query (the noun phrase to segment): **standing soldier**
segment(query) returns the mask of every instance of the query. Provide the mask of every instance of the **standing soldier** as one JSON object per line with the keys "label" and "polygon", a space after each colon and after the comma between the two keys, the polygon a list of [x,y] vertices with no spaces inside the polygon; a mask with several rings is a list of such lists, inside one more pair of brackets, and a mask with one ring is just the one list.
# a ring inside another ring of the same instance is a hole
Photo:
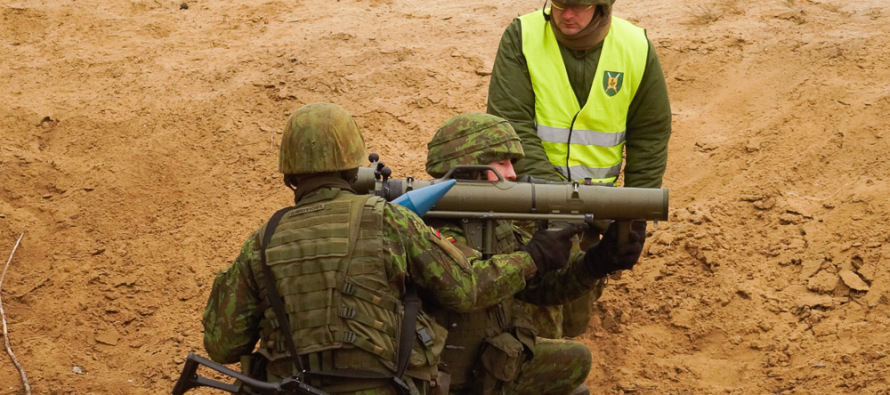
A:
{"label": "standing soldier", "polygon": [[615,184],[622,166],[622,153],[626,151],[626,164],[624,168],[624,187],[660,188],[667,161],[667,147],[671,132],[671,112],[665,79],[653,44],[648,40],[645,30],[611,14],[614,0],[551,0],[552,6],[516,18],[504,31],[495,60],[490,83],[487,112],[508,120],[521,138],[526,157],[517,162],[516,173],[551,180],[583,181],[587,177],[595,183]]}
{"label": "standing soldier", "polygon": [[[531,239],[510,221],[499,220],[495,229],[495,255],[490,260],[533,259],[538,265],[538,275],[515,293],[518,300],[505,299],[500,303],[484,306],[477,299],[477,304],[486,309],[468,313],[457,312],[444,307],[432,313],[449,331],[443,359],[451,378],[452,394],[553,394],[586,393],[584,382],[590,369],[591,354],[584,344],[569,340],[535,337],[536,329],[555,324],[549,319],[535,321],[531,314],[547,307],[531,304],[554,305],[584,294],[601,295],[606,275],[617,270],[633,268],[642,250],[642,237],[631,230],[628,244],[619,247],[617,243],[617,229],[611,227],[600,243],[586,252],[568,253],[572,241],[567,237],[582,230],[584,226],[556,231],[538,231]],[[512,164],[524,156],[519,138],[506,120],[488,114],[463,114],[451,118],[441,126],[429,144],[426,170],[433,177],[443,177],[449,170],[461,165],[489,165],[508,181],[516,178]],[[477,262],[482,254],[466,245],[468,231],[459,220],[427,220],[469,257],[470,262]],[[498,176],[489,171],[469,177],[480,180],[497,181]],[[566,254],[560,259],[540,258],[563,250]],[[478,282],[488,281],[476,269]],[[484,288],[480,288],[479,299],[486,299]]]}
{"label": "standing soldier", "polygon": [[[615,0],[550,0],[550,6],[518,17],[504,30],[493,66],[486,112],[508,120],[522,140],[525,157],[516,163],[516,173],[554,181],[564,180],[616,185],[623,165],[624,187],[660,188],[666,167],[671,126],[671,112],[666,82],[655,48],[643,29],[611,14]],[[584,296],[565,305],[562,312],[564,324],[553,326],[550,336],[577,336],[585,329],[590,316],[588,296]],[[632,221],[631,226],[645,238],[646,221]],[[600,231],[602,224],[598,223],[590,232]]]}
{"label": "standing soldier", "polygon": [[356,195],[348,184],[367,157],[363,139],[354,120],[345,110],[335,104],[317,103],[303,106],[291,115],[284,130],[279,165],[286,185],[294,191],[295,206],[281,210],[247,239],[234,263],[216,277],[203,317],[205,350],[213,360],[222,363],[234,363],[254,350],[252,375],[273,382],[304,373],[304,381],[330,393],[372,395],[425,394],[437,386],[439,358],[447,332],[418,307],[418,295],[450,310],[465,311],[476,304],[476,279],[463,253],[425,224],[412,212],[374,196]]}

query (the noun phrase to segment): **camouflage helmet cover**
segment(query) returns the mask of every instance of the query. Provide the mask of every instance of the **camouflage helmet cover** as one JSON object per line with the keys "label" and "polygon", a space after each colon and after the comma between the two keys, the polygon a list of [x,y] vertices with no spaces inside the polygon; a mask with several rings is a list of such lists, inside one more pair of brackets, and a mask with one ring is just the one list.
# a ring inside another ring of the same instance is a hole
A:
{"label": "camouflage helmet cover", "polygon": [[428,144],[428,153],[426,165],[426,172],[436,178],[442,177],[455,166],[464,165],[485,165],[489,163],[506,159],[517,160],[524,156],[519,137],[507,120],[493,115],[477,113],[469,113],[455,116],[445,122],[437,131],[432,139]]}
{"label": "camouflage helmet cover", "polygon": [[306,174],[347,170],[361,166],[367,157],[363,138],[353,117],[344,109],[338,105],[330,103],[312,103],[297,109],[289,118],[285,127],[280,148],[279,171],[285,174]]}

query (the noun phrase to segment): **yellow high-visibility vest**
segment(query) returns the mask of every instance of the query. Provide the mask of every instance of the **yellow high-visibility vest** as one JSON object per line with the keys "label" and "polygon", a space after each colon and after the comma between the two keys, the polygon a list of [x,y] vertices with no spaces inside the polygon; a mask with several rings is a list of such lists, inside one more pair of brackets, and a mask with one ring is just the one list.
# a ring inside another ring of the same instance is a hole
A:
{"label": "yellow high-visibility vest", "polygon": [[558,44],[549,22],[543,19],[540,10],[520,17],[521,23],[523,53],[527,62],[535,97],[535,118],[537,131],[549,160],[566,179],[581,181],[588,178],[595,183],[615,184],[621,168],[628,110],[642,79],[648,54],[648,42],[644,30],[621,18],[613,17],[609,32],[605,39],[590,92],[584,108],[580,107],[570,83]]}

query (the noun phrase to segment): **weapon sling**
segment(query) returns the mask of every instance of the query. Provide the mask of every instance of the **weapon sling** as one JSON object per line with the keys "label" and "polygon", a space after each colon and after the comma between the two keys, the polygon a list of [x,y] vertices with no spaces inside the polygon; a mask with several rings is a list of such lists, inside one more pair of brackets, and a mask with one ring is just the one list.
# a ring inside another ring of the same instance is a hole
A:
{"label": "weapon sling", "polygon": [[[392,379],[399,389],[406,394],[410,394],[409,388],[402,378],[408,364],[413,342],[413,336],[406,335],[415,332],[415,326],[421,302],[413,282],[407,281],[406,286],[406,294],[404,300],[405,311],[398,340],[399,347],[397,355],[397,373],[391,377],[380,375],[374,372],[363,371],[352,369],[343,369],[343,372],[307,372],[311,374],[372,379]],[[295,365],[301,374],[306,372],[291,334],[289,321],[284,308],[281,297],[277,289],[274,275],[266,262],[266,248],[270,242],[274,231],[284,214],[296,207],[290,206],[275,212],[268,222],[263,236],[260,254],[262,270],[267,289],[267,298],[279,322],[279,327],[283,333],[288,350]]]}

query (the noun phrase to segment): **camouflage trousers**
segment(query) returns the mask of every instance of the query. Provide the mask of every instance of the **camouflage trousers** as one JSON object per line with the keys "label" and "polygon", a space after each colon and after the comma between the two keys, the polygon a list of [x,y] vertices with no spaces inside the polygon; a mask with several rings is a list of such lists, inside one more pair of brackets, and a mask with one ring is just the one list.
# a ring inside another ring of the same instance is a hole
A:
{"label": "camouflage trousers", "polygon": [[592,358],[589,349],[582,343],[570,340],[561,340],[547,339],[538,337],[536,341],[533,358],[525,362],[521,368],[519,375],[514,381],[505,385],[503,393],[514,395],[566,395],[585,382],[592,363]]}
{"label": "camouflage trousers", "polygon": [[401,395],[394,388],[390,387],[380,387],[382,388],[364,390],[353,392],[338,392],[334,393],[328,392],[332,395]]}
{"label": "camouflage trousers", "polygon": [[[324,390],[332,395],[402,395],[404,391],[397,389],[393,384],[387,384],[382,386],[354,391],[350,390],[344,390],[344,386],[322,387],[320,389]],[[417,382],[415,386],[415,381],[410,378],[406,378],[406,382],[410,389],[411,395],[430,395],[434,393],[425,382]]]}
{"label": "camouflage trousers", "polygon": [[[332,395],[404,395],[404,390],[397,388],[391,380],[378,380],[354,379],[343,377],[325,377],[322,381],[309,379],[307,383]],[[424,381],[414,379],[410,377],[405,377],[405,382],[411,395],[436,395],[435,391],[431,390],[429,383]],[[281,377],[273,377],[271,381],[276,382],[281,382]]]}
{"label": "camouflage trousers", "polygon": [[480,383],[451,391],[452,395],[562,395],[569,394],[580,385],[585,382],[591,366],[592,360],[591,353],[585,345],[577,341],[547,339],[538,337],[535,341],[534,356],[522,363],[517,376],[513,380],[504,382],[493,378],[491,373],[485,374]]}
{"label": "camouflage trousers", "polygon": [[401,393],[392,387],[379,387],[381,388],[363,390],[359,391],[349,392],[328,392],[329,394],[334,395],[401,395]]}

